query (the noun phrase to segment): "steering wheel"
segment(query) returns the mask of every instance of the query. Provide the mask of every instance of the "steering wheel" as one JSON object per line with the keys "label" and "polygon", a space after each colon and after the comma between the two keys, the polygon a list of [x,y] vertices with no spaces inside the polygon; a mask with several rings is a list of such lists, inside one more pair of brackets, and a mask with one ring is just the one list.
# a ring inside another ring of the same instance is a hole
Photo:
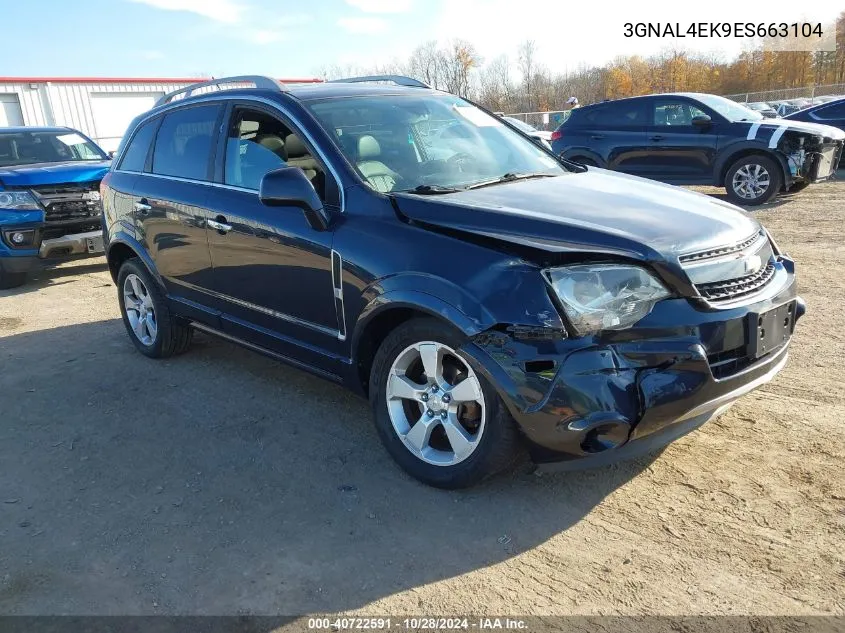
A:
{"label": "steering wheel", "polygon": [[465,163],[472,162],[476,159],[468,153],[464,152],[459,152],[446,159],[446,164],[457,166],[459,171],[462,172],[465,170],[463,168]]}

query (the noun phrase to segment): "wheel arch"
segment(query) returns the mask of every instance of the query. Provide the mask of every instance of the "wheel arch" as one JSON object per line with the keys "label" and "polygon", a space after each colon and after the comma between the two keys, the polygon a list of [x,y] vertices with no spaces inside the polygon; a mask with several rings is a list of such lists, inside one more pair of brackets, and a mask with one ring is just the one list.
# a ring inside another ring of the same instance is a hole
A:
{"label": "wheel arch", "polygon": [[576,162],[578,158],[588,158],[596,163],[596,165],[603,168],[607,168],[607,164],[600,154],[587,148],[575,147],[563,151],[560,155],[562,158]]}
{"label": "wheel arch", "polygon": [[351,340],[352,368],[352,387],[364,395],[368,395],[370,371],[376,353],[384,339],[397,327],[414,318],[434,318],[468,336],[473,336],[493,325],[492,318],[487,322],[481,322],[472,318],[456,307],[440,298],[426,293],[414,290],[394,290],[377,296],[363,309],[356,323]]}
{"label": "wheel arch", "polygon": [[165,288],[163,281],[158,273],[152,260],[149,255],[139,242],[127,234],[123,233],[118,233],[113,236],[107,248],[106,257],[112,279],[116,284],[120,268],[125,261],[132,258],[137,258],[141,260],[164,292]]}
{"label": "wheel arch", "polygon": [[728,170],[736,161],[749,156],[760,155],[775,161],[781,168],[784,187],[791,182],[792,178],[786,158],[782,153],[775,151],[771,149],[752,144],[744,144],[741,146],[733,148],[731,152],[726,154],[717,161],[716,168],[716,182],[717,186],[727,186],[725,180]]}

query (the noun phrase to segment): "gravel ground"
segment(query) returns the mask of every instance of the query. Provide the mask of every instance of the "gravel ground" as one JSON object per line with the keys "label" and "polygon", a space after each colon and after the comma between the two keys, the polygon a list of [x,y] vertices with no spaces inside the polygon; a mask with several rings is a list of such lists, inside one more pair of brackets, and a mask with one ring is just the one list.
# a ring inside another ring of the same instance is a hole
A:
{"label": "gravel ground", "polygon": [[44,270],[26,286],[0,295],[0,614],[295,614],[359,611],[370,614],[845,614],[845,431],[845,323],[842,300],[845,290],[845,182],[821,184],[756,213],[797,261],[808,314],[799,325],[788,367],[775,381],[740,401],[729,412],[651,458],[590,472],[538,475],[526,469],[466,492],[442,492],[419,485],[395,468],[377,441],[365,402],[332,385],[224,342],[198,335],[191,353],[169,361],[149,361],[134,350],[119,319],[115,291],[102,259],[89,259]]}

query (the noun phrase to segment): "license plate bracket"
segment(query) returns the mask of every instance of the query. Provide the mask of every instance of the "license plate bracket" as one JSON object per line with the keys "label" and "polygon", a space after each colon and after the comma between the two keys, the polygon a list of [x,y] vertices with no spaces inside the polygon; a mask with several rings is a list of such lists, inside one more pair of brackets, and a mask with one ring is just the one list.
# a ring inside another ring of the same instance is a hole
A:
{"label": "license plate bracket", "polygon": [[761,357],[784,345],[790,338],[794,330],[796,309],[796,302],[792,301],[762,313],[752,313],[748,315],[747,329],[748,337],[748,355],[754,359]]}

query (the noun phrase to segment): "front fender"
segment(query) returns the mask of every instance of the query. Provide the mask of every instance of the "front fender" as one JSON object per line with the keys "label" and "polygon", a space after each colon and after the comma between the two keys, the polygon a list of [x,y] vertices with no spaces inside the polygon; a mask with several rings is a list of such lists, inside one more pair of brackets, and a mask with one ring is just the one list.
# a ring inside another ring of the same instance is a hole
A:
{"label": "front fender", "polygon": [[789,183],[793,180],[786,157],[783,153],[775,148],[770,148],[756,140],[744,140],[732,144],[724,148],[717,158],[714,168],[714,180],[717,186],[723,186],[725,174],[731,165],[742,155],[747,155],[752,152],[772,158],[781,166],[784,183]]}

